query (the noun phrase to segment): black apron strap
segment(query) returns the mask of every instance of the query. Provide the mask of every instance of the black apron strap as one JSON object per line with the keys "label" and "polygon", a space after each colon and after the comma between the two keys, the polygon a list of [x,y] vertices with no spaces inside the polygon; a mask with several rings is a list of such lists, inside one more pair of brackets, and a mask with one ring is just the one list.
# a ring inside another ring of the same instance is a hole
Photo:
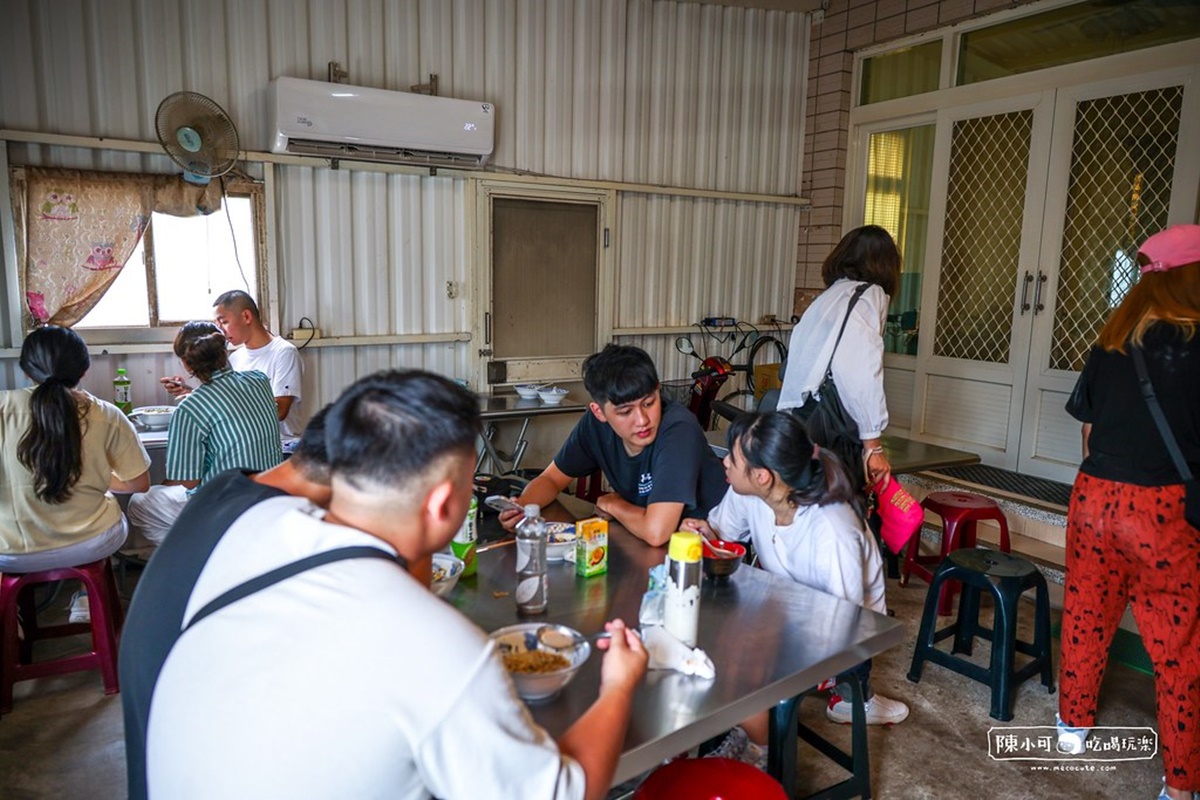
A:
{"label": "black apron strap", "polygon": [[183,630],[184,633],[201,620],[235,602],[298,574],[320,566],[338,561],[361,558],[378,558],[387,560],[397,564],[404,570],[407,565],[405,559],[397,555],[393,555],[373,546],[352,546],[322,552],[279,567],[230,589],[208,603],[194,615]]}

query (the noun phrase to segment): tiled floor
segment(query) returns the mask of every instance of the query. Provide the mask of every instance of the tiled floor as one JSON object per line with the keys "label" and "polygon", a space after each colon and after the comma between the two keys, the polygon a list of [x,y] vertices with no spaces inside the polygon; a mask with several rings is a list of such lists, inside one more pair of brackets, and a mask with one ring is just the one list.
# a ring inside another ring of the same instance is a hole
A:
{"label": "tiled floor", "polygon": [[[1053,725],[1057,699],[1032,679],[1020,688],[1013,722],[1002,724],[988,717],[988,688],[935,665],[926,665],[921,682],[914,684],[906,680],[925,587],[919,580],[903,588],[889,580],[889,604],[909,630],[909,642],[876,659],[872,679],[878,692],[907,702],[913,710],[908,720],[895,727],[870,729],[870,748],[874,796],[880,798],[1115,798],[1152,798],[1157,794],[1162,774],[1161,759],[1118,763],[1107,771],[1038,771],[1032,762],[997,761],[988,756],[988,731],[994,727]],[[0,719],[0,799],[44,798],[101,800],[126,797],[120,697],[104,697],[98,674],[84,673],[18,684],[13,712]],[[1127,668],[1115,665],[1106,678],[1100,724],[1155,727],[1152,678]],[[808,747],[801,744],[799,790],[808,793],[840,779],[842,774]],[[850,728],[825,722],[820,700],[810,698],[802,711],[809,724],[847,742]],[[982,663],[989,651],[986,642],[976,647],[976,659]],[[58,613],[64,613],[69,591],[60,595]],[[1028,618],[1030,606],[1022,606],[1022,616]]]}

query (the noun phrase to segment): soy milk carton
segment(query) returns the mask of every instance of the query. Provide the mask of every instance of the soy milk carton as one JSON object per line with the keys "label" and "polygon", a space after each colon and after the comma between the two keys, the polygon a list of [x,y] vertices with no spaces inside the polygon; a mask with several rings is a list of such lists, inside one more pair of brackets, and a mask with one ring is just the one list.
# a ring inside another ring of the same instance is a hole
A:
{"label": "soy milk carton", "polygon": [[576,522],[576,575],[587,577],[602,574],[607,571],[608,544],[608,521],[600,518],[591,518]]}

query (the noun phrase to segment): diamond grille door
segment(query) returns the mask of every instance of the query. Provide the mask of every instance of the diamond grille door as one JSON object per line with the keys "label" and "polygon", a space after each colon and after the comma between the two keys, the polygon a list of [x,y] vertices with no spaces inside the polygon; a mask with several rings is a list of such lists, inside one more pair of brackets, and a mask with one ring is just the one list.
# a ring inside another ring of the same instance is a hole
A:
{"label": "diamond grille door", "polygon": [[1136,254],[1138,243],[1167,224],[1184,87],[1175,87],[1079,102],[1077,108],[1050,360],[1051,368],[1078,371],[1111,310],[1118,305],[1137,279]]}
{"label": "diamond grille door", "polygon": [[1000,115],[957,121],[953,128],[934,345],[934,355],[984,362],[1009,363],[1013,305],[1017,275],[1033,117],[1032,111],[1025,110]]}

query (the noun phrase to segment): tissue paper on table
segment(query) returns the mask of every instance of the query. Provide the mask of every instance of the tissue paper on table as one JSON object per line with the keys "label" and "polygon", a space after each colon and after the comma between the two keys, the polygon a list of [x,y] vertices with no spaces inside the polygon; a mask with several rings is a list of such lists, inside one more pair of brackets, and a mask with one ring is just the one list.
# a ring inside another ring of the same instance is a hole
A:
{"label": "tissue paper on table", "polygon": [[662,627],[656,626],[642,629],[642,638],[649,655],[649,669],[672,669],[687,675],[694,675],[701,678],[710,679],[715,678],[715,668],[712,661],[702,649],[689,647],[673,636]]}

